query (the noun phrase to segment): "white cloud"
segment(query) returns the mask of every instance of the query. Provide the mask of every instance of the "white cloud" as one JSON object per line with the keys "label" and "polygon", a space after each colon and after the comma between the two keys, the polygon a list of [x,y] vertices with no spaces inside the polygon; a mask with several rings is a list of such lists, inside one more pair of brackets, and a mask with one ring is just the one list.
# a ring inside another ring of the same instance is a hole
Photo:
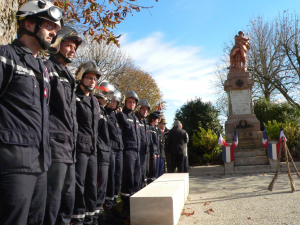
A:
{"label": "white cloud", "polygon": [[164,95],[164,99],[168,102],[167,109],[165,113],[167,121],[171,123],[173,119],[175,111],[188,100],[194,99],[196,96],[201,97],[203,101],[212,101],[214,91],[210,87],[211,80],[210,75],[213,71],[216,59],[210,59],[205,57],[205,53],[200,50],[202,50],[200,46],[177,46],[175,41],[165,42],[163,33],[154,33],[150,36],[136,41],[131,41],[129,35],[123,35],[120,41],[123,49],[131,56],[137,65],[151,73],[157,82]]}

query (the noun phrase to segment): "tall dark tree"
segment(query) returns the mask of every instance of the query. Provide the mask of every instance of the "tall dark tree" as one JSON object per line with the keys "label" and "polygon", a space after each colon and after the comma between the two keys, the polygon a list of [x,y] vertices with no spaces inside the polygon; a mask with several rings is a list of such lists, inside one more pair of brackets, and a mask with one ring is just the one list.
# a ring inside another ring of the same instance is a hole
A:
{"label": "tall dark tree", "polygon": [[[199,98],[196,97],[194,100],[189,101],[176,111],[175,116],[175,120],[179,120],[182,124],[184,129],[186,130],[191,140],[192,136],[197,132],[201,132],[200,128],[204,128],[205,130],[209,129],[216,133],[219,129],[222,133],[222,127],[218,118],[219,112],[215,108],[210,102],[204,102]],[[189,141],[188,146],[189,160],[191,164],[196,163],[201,161],[200,159],[205,152],[200,151],[198,147],[194,146],[192,141]]]}
{"label": "tall dark tree", "polygon": [[176,111],[175,116],[175,120],[179,120],[182,124],[184,129],[186,130],[190,137],[192,136],[193,132],[198,131],[199,131],[199,127],[201,127],[205,129],[210,129],[216,132],[222,128],[219,121],[218,117],[219,113],[210,102],[205,103],[200,99],[202,98],[196,98],[193,100],[189,101]]}

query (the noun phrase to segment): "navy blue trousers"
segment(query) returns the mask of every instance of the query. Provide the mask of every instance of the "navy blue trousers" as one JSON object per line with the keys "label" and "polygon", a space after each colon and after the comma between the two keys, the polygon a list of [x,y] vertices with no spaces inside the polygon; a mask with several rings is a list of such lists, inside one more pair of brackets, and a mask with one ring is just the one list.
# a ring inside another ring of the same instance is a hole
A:
{"label": "navy blue trousers", "polygon": [[18,173],[20,174],[12,173],[6,173],[0,175],[0,225],[20,225],[43,224],[45,209],[46,205],[47,187],[47,172],[41,173]]}

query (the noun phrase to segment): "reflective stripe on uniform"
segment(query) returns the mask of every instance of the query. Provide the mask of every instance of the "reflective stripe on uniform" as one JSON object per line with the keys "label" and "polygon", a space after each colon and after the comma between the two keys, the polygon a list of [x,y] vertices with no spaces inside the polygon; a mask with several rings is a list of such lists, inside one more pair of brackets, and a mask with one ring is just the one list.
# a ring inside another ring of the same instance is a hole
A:
{"label": "reflective stripe on uniform", "polygon": [[104,199],[110,200],[114,200],[114,197],[107,197]]}
{"label": "reflective stripe on uniform", "polygon": [[80,98],[76,97],[76,101],[81,101]]}
{"label": "reflective stripe on uniform", "polygon": [[56,72],[50,72],[49,75],[51,77],[55,76],[59,77],[58,73]]}
{"label": "reflective stripe on uniform", "polygon": [[95,211],[93,212],[86,212],[85,215],[90,216],[91,216],[95,215]]}
{"label": "reflective stripe on uniform", "polygon": [[95,210],[95,213],[99,214],[100,212],[100,210]]}
{"label": "reflective stripe on uniform", "polygon": [[[34,72],[31,70],[23,67],[19,65],[15,65],[13,61],[2,56],[0,56],[0,61],[8,65],[12,66],[14,71],[19,74],[22,74],[22,72],[27,74],[31,76],[35,76]],[[49,83],[49,79],[46,77],[44,77],[44,80]]]}
{"label": "reflective stripe on uniform", "polygon": [[69,83],[69,80],[63,77],[59,77],[60,81]]}
{"label": "reflective stripe on uniform", "polygon": [[118,198],[118,195],[114,195],[114,198]]}
{"label": "reflective stripe on uniform", "polygon": [[76,219],[83,218],[85,218],[85,214],[80,214],[78,215],[73,215],[72,217]]}
{"label": "reflective stripe on uniform", "polygon": [[2,56],[0,56],[0,61],[8,65],[13,66],[14,66],[14,65],[13,61]]}
{"label": "reflective stripe on uniform", "polygon": [[132,196],[129,194],[125,193],[121,193],[121,195],[126,196]]}

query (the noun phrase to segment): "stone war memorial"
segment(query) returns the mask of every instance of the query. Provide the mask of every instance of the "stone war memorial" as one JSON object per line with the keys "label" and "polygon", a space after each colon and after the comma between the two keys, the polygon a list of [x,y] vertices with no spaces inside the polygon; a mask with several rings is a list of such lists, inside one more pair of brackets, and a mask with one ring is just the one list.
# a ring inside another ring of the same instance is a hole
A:
{"label": "stone war memorial", "polygon": [[255,114],[254,114],[252,98],[252,88],[254,84],[254,80],[250,76],[246,66],[247,56],[247,52],[250,48],[250,39],[248,35],[245,36],[243,31],[240,31],[235,37],[235,44],[230,53],[230,66],[228,67],[229,71],[227,75],[227,79],[224,84],[224,89],[227,93],[228,97],[228,118],[225,124],[226,141],[230,143],[233,138],[235,128],[238,135],[238,146],[234,149],[235,160],[230,163],[225,163],[225,173],[243,172],[245,170],[262,167],[270,167],[266,151],[262,144],[262,133],[260,130],[260,123]]}

